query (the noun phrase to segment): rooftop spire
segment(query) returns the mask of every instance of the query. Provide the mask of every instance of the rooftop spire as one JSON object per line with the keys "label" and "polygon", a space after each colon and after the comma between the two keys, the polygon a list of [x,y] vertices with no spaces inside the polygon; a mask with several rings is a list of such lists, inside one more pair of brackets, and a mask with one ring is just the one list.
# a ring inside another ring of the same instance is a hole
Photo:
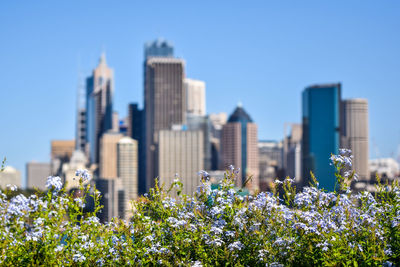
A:
{"label": "rooftop spire", "polygon": [[101,54],[99,62],[99,65],[106,65],[106,55],[104,51],[101,53]]}

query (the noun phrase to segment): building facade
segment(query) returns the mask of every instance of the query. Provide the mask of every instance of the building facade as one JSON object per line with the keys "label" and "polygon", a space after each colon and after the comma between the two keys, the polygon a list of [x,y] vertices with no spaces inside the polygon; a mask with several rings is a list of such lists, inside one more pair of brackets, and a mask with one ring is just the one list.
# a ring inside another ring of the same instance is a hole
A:
{"label": "building facade", "polygon": [[159,180],[160,184],[164,184],[168,187],[173,182],[177,175],[183,184],[183,189],[182,193],[192,195],[200,184],[200,180],[197,172],[204,169],[203,163],[204,155],[203,156],[204,150],[203,131],[161,130],[159,133],[158,157]]}
{"label": "building facade", "polygon": [[252,179],[246,186],[248,189],[253,191],[259,189],[259,167],[258,146],[257,148],[258,140],[257,125],[252,120],[245,110],[244,110],[240,104],[238,106],[229,118],[227,124],[224,125],[222,130],[221,147],[221,156],[223,168],[228,168],[232,163],[236,168],[240,167],[241,172],[235,184],[240,188],[251,174]]}
{"label": "building facade", "polygon": [[101,136],[100,143],[100,155],[99,174],[101,178],[108,179],[114,179],[118,177],[117,172],[117,145],[121,138],[123,138],[123,135],[117,132],[110,131],[105,133]]}
{"label": "building facade", "polygon": [[258,143],[259,165],[259,177],[260,187],[261,191],[265,191],[271,188],[271,183],[273,183],[275,179],[279,177],[282,172],[283,166],[283,142],[264,140],[259,140]]}
{"label": "building facade", "polygon": [[290,134],[286,136],[286,130],[285,133],[285,137],[283,147],[283,168],[285,171],[285,176],[289,176],[291,178],[295,178],[296,182],[302,184],[301,171],[301,153],[302,131],[302,125],[294,123],[290,125],[291,131],[290,129]]}
{"label": "building facade", "polygon": [[146,59],[145,82],[145,127],[146,135],[145,139],[146,145],[146,192],[150,188],[154,186],[154,179],[158,176],[157,163],[158,158],[157,156],[158,134],[160,130],[169,130],[172,126],[177,124],[181,125],[185,123],[186,109],[186,92],[183,86],[183,81],[185,76],[184,71],[185,62],[181,59],[162,57],[150,57]]}
{"label": "building facade", "polygon": [[45,185],[46,185],[47,177],[51,175],[51,167],[50,163],[28,162],[26,165],[27,184],[27,188],[32,189],[36,188],[42,191],[48,190],[47,189]]}
{"label": "building facade", "polygon": [[100,191],[102,196],[100,200],[100,203],[103,207],[97,216],[102,223],[110,222],[113,217],[124,218],[123,210],[125,210],[124,203],[125,203],[124,190],[121,179],[108,179],[98,178],[95,180],[96,184],[96,188]]}
{"label": "building facade", "polygon": [[117,173],[118,177],[121,181],[122,186],[124,190],[124,218],[127,219],[132,215],[132,208],[131,201],[136,199],[138,196],[138,142],[130,137],[123,137],[118,141],[117,146]]}
{"label": "building facade", "polygon": [[341,128],[342,133],[341,146],[343,148],[348,148],[352,150],[353,157],[353,170],[357,173],[359,182],[367,182],[370,180],[368,159],[369,155],[368,114],[368,103],[367,99],[347,99],[342,101],[342,110],[341,117],[342,115]]}
{"label": "building facade", "polygon": [[325,84],[323,85],[317,85],[306,88],[303,92],[302,97],[302,170],[303,185],[308,185],[310,178],[310,171],[312,171],[318,180],[320,187],[329,190],[334,190],[335,182],[334,167],[330,165],[330,158],[331,154],[337,154],[340,143],[340,114],[341,88],[341,84]]}
{"label": "building facade", "polygon": [[138,189],[138,193],[142,195],[142,194],[146,193],[146,172],[145,170],[146,166],[145,139],[145,135],[144,110],[139,108],[138,103],[134,103],[129,105],[128,116],[128,124],[127,135],[138,142],[138,181],[139,185]]}
{"label": "building facade", "polygon": [[113,105],[114,83],[114,77],[113,70],[107,66],[105,55],[104,52],[101,56],[99,63],[96,69],[94,69],[92,76],[86,79],[86,126],[87,124],[86,141],[89,146],[89,159],[90,163],[99,163],[99,152],[100,138],[102,134],[113,128]]}
{"label": "building facade", "polygon": [[205,86],[205,82],[203,81],[186,78],[184,81],[184,86],[186,91],[187,97],[187,114],[202,116],[206,116],[206,109]]}

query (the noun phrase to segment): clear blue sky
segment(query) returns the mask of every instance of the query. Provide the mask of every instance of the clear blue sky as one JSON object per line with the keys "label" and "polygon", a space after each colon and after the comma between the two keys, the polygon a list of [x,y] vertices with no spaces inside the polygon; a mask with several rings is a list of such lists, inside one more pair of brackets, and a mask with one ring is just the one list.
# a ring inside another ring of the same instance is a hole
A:
{"label": "clear blue sky", "polygon": [[260,139],[282,139],[284,122],[301,122],[301,91],[307,86],[317,83],[342,82],[344,98],[359,97],[369,99],[371,157],[396,156],[400,139],[399,109],[400,87],[400,1],[285,1],[0,1],[0,156],[7,156],[9,164],[23,171],[28,160],[50,161],[50,139],[74,139],[76,98],[79,69],[86,77],[97,64],[102,48],[106,51],[108,64],[115,70],[115,109],[124,117],[127,112],[127,104],[134,101],[142,104],[143,88],[143,44],[160,36],[169,40],[175,45],[175,55],[186,59],[186,77],[205,80],[207,87],[207,112],[232,112],[239,100],[258,125]]}

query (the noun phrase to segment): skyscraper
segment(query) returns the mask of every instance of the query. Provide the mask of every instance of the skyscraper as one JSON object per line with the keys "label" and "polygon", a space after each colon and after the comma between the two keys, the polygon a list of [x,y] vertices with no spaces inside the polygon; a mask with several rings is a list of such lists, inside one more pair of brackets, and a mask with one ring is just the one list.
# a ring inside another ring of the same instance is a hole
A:
{"label": "skyscraper", "polygon": [[368,137],[368,101],[365,99],[349,99],[342,101],[342,115],[341,128],[342,134],[341,147],[347,148],[351,149],[354,157],[353,160],[353,168],[359,177],[359,181],[365,182],[369,181],[370,175],[369,177],[368,159],[369,153],[368,144],[369,140]]}
{"label": "skyscraper", "polygon": [[301,183],[301,150],[302,128],[302,124],[291,124],[291,130],[290,134],[286,137],[286,130],[285,132],[285,136],[283,150],[284,148],[283,159],[283,167],[285,171],[285,176],[289,176],[291,178],[295,178],[297,183]]}
{"label": "skyscraper", "polygon": [[198,171],[204,169],[203,163],[204,155],[203,156],[204,150],[203,131],[199,131],[165,130],[161,130],[159,134],[158,159],[159,180],[162,185],[164,182],[167,187],[172,183],[175,178],[175,174],[177,173],[181,182],[183,183],[183,189],[182,193],[192,195],[196,190],[200,183],[200,180],[197,174]]}
{"label": "skyscraper", "polygon": [[162,57],[150,57],[146,59],[145,82],[145,114],[146,136],[146,192],[150,188],[154,186],[154,178],[158,175],[157,162],[158,158],[156,154],[158,142],[158,135],[160,130],[171,129],[172,125],[185,123],[186,101],[186,92],[183,87],[184,71],[185,62],[181,59]]}
{"label": "skyscraper", "polygon": [[128,124],[127,135],[129,136],[138,142],[138,181],[139,185],[138,189],[138,193],[142,194],[146,193],[146,174],[145,169],[146,165],[145,140],[145,132],[144,113],[143,109],[139,109],[137,102],[129,105],[128,116]]}
{"label": "skyscraper", "polygon": [[307,185],[310,178],[310,171],[312,171],[318,179],[320,187],[330,190],[334,189],[335,182],[334,169],[330,164],[330,153],[337,154],[340,143],[340,112],[341,90],[341,84],[337,84],[329,84],[317,85],[306,88],[303,92],[302,97],[302,119],[303,123],[302,138],[302,173],[303,185]]}
{"label": "skyscraper", "polygon": [[107,66],[105,55],[103,52],[100,59],[99,64],[96,69],[94,69],[92,76],[86,79],[86,114],[87,136],[87,141],[89,144],[89,159],[90,163],[99,163],[99,148],[100,138],[102,134],[113,127],[113,105],[112,107],[114,89],[113,70]]}
{"label": "skyscraper", "polygon": [[243,108],[239,104],[230,116],[227,123],[223,126],[221,142],[221,151],[223,167],[226,168],[231,164],[238,168],[238,166],[241,170],[238,180],[236,181],[236,185],[240,187],[242,186],[249,175],[252,175],[252,181],[245,186],[251,190],[255,190],[259,188],[259,166],[258,149],[257,145],[258,141],[257,132],[257,125],[253,122],[251,118]]}
{"label": "skyscraper", "polygon": [[138,142],[130,137],[124,137],[118,141],[117,146],[117,165],[118,177],[121,181],[122,186],[124,190],[124,216],[127,220],[131,215],[132,207],[130,204],[130,202],[138,197]]}
{"label": "skyscraper", "polygon": [[101,137],[100,142],[100,146],[99,177],[106,179],[114,179],[118,177],[117,168],[117,145],[121,138],[123,138],[123,135],[117,132],[108,131],[110,132],[104,133]]}
{"label": "skyscraper", "polygon": [[205,82],[203,81],[186,78],[184,81],[184,84],[187,95],[187,114],[194,115],[205,116],[206,112],[205,91]]}

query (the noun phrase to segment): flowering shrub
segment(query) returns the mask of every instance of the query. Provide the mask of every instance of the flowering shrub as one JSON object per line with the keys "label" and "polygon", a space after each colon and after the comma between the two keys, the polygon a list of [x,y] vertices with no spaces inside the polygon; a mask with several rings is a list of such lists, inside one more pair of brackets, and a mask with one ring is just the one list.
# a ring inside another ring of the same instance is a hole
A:
{"label": "flowering shrub", "polygon": [[[222,265],[231,266],[354,266],[361,265],[392,266],[400,264],[400,188],[397,183],[383,185],[379,183],[375,196],[367,192],[352,194],[346,180],[354,178],[354,173],[343,173],[352,161],[345,150],[340,155],[331,157],[337,171],[338,189],[333,192],[320,191],[317,181],[297,194],[292,179],[277,180],[272,193],[262,192],[253,196],[241,196],[239,191],[234,190],[235,168],[228,170],[218,189],[211,190],[207,172],[201,171],[201,185],[193,196],[181,195],[182,183],[177,179],[167,188],[157,186],[144,196],[134,202],[135,209],[130,222],[117,219],[105,224],[100,223],[96,215],[99,210],[99,192],[93,187],[82,185],[90,178],[86,171],[77,171],[81,185],[78,192],[70,195],[65,192],[58,177],[49,177],[47,182],[48,192],[42,196],[38,195],[7,197],[8,189],[0,194],[0,265],[104,265],[108,266],[123,265],[206,266]],[[88,194],[93,198],[95,209],[91,212],[83,212]]]}

